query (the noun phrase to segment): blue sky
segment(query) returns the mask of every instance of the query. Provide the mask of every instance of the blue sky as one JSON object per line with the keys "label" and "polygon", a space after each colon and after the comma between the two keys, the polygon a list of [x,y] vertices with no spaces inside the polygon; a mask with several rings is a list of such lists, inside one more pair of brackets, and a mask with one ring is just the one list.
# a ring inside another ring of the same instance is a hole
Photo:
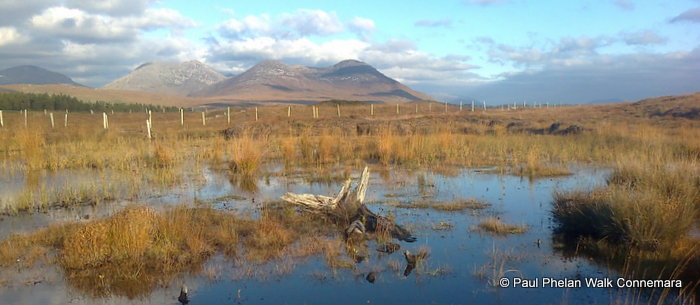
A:
{"label": "blue sky", "polygon": [[700,91],[700,0],[648,1],[617,0],[541,1],[507,0],[405,1],[187,1],[119,0],[97,1],[71,0],[4,0],[0,5],[0,68],[23,64],[34,64],[69,75],[79,82],[97,87],[125,74],[143,62],[199,60],[229,75],[240,73],[261,60],[276,59],[292,64],[327,66],[348,58],[360,59],[410,86],[445,100],[485,99],[494,103],[521,100],[577,103],[612,99],[631,100],[652,96]]}

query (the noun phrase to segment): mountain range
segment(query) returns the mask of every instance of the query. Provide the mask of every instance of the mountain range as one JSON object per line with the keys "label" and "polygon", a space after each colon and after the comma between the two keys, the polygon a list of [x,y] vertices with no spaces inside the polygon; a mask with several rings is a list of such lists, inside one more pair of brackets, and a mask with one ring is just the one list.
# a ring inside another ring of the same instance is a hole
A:
{"label": "mountain range", "polygon": [[[279,61],[270,60],[261,62],[241,74],[228,78],[205,64],[194,60],[185,62],[155,62],[142,64],[130,73],[113,81],[101,88],[87,93],[89,95],[97,95],[101,92],[113,94],[120,92],[141,92],[149,94],[163,94],[177,97],[186,104],[188,99],[194,104],[224,104],[253,103],[257,104],[273,102],[282,103],[311,103],[331,99],[354,100],[378,103],[391,103],[433,99],[429,96],[414,90],[383,74],[368,64],[355,60],[344,60],[332,66],[319,68],[285,64]],[[60,84],[80,86],[65,75],[31,66],[21,66],[4,70],[9,72],[0,77],[0,85],[13,84]],[[55,85],[51,90],[56,91]]]}
{"label": "mountain range", "polygon": [[288,65],[278,61],[269,60],[261,62],[243,73],[190,94],[195,97],[217,97],[242,101],[317,101],[334,99],[355,100],[374,102],[404,102],[422,100],[433,100],[429,95],[413,90],[397,81],[386,76],[368,64],[355,60],[344,60],[332,66],[323,68],[316,68],[297,65]]}

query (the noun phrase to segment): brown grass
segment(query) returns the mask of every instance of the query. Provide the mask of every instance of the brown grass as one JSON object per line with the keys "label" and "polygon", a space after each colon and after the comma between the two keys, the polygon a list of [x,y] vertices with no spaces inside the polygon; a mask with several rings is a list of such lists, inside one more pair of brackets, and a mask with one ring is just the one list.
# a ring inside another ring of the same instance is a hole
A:
{"label": "brown grass", "polygon": [[243,259],[246,263],[261,264],[280,259],[276,268],[287,273],[295,266],[286,261],[290,258],[323,254],[332,266],[339,267],[346,266],[347,256],[342,255],[343,243],[338,239],[307,239],[321,230],[333,230],[295,212],[285,209],[265,210],[262,217],[256,220],[246,219],[208,208],[190,208],[180,207],[162,212],[157,212],[149,208],[136,206],[128,208],[110,217],[83,223],[73,223],[52,226],[33,233],[12,236],[0,242],[0,267],[16,266],[27,268],[39,263],[57,263],[65,272],[70,284],[95,296],[111,293],[133,297],[147,293],[157,285],[167,285],[172,277],[184,271],[200,271],[205,261],[218,253],[233,259]]}
{"label": "brown grass", "polygon": [[503,223],[500,219],[493,217],[484,220],[477,225],[476,228],[481,231],[498,235],[517,234],[522,234],[527,231],[527,227],[523,225],[514,225]]}
{"label": "brown grass", "polygon": [[400,208],[419,209],[431,209],[435,210],[448,212],[468,210],[476,210],[483,209],[491,205],[488,203],[480,201],[475,199],[468,199],[464,200],[444,201],[419,200],[415,201],[409,204],[405,204],[401,203],[395,205]]}

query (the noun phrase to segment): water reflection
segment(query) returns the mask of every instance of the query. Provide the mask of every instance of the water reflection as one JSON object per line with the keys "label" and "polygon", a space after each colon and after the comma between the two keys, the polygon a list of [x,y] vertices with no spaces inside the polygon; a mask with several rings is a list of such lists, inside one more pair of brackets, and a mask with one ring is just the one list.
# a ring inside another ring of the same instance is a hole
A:
{"label": "water reflection", "polygon": [[[603,289],[530,289],[502,289],[494,287],[489,280],[503,270],[515,270],[529,278],[539,277],[572,278],[626,273],[618,264],[596,259],[579,243],[577,247],[552,238],[551,203],[553,190],[589,189],[604,183],[608,171],[578,168],[572,176],[532,180],[465,169],[453,169],[445,175],[429,171],[394,170],[375,171],[371,178],[366,200],[374,212],[391,216],[419,237],[416,243],[367,241],[359,243],[345,243],[337,240],[331,232],[341,232],[337,227],[326,233],[307,233],[285,251],[299,255],[311,249],[338,249],[336,255],[317,254],[293,259],[276,259],[262,265],[239,261],[230,262],[216,255],[199,267],[153,285],[139,284],[147,281],[136,276],[134,283],[125,283],[121,291],[114,290],[116,283],[103,283],[108,277],[82,277],[68,273],[65,283],[60,277],[51,284],[38,287],[13,282],[0,289],[5,304],[68,303],[124,303],[125,298],[138,297],[129,304],[176,303],[181,282],[189,287],[191,304],[234,304],[241,301],[250,304],[304,303],[309,304],[352,304],[363,303],[386,304],[458,304],[471,303],[504,304],[515,303],[532,304],[577,302],[583,300],[592,303],[611,303],[611,291]],[[321,178],[301,169],[271,169],[257,177],[244,177],[204,168],[199,182],[184,181],[181,185],[163,192],[165,196],[140,197],[136,201],[158,208],[194,202],[194,198],[218,208],[255,209],[259,202],[278,201],[279,196],[287,192],[334,195],[343,180],[331,178],[348,176],[343,168]],[[492,206],[476,212],[468,211],[447,212],[430,209],[406,209],[395,203],[410,203],[424,199],[438,202],[460,200],[470,198],[487,202]],[[485,218],[495,216],[507,223],[528,226],[528,232],[517,236],[496,237],[470,229]],[[67,220],[89,213],[91,219],[117,211],[133,202],[93,207],[89,210],[61,211]],[[423,264],[410,268],[403,252],[419,253],[421,246],[431,250]],[[2,232],[16,232],[21,225],[14,217],[7,217],[0,222]],[[42,214],[35,217],[45,219],[32,227],[41,227],[54,221]],[[444,229],[434,229],[439,222],[452,224]],[[624,262],[625,253],[609,256]],[[288,213],[285,207],[279,207],[280,214]],[[640,265],[648,265],[650,261],[639,261]]]}

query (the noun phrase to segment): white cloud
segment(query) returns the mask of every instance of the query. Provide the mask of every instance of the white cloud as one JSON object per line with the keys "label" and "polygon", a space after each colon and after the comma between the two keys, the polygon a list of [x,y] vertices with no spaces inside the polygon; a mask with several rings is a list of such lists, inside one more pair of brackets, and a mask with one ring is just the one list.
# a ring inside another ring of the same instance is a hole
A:
{"label": "white cloud", "polygon": [[372,34],[376,29],[374,21],[370,19],[366,18],[358,17],[354,17],[347,23],[347,27],[353,32],[357,34],[363,41],[370,41],[372,38]]}
{"label": "white cloud", "polygon": [[0,27],[0,46],[7,45],[18,42],[20,41],[22,37],[21,36],[14,27]]}
{"label": "white cloud", "polygon": [[616,0],[612,3],[622,9],[630,11],[635,9],[635,4],[632,2],[627,0]]}
{"label": "white cloud", "polygon": [[194,26],[194,22],[182,16],[179,12],[169,9],[146,9],[143,15],[117,18],[100,14],[92,14],[78,9],[62,7],[50,7],[38,15],[33,16],[30,20],[31,25],[40,32],[53,37],[72,40],[85,43],[100,41],[122,41],[135,40],[142,31],[162,28],[180,28]]}
{"label": "white cloud", "polygon": [[277,59],[295,62],[308,65],[321,65],[334,63],[344,59],[353,58],[357,58],[357,54],[368,46],[367,43],[356,40],[333,40],[319,44],[312,41],[307,38],[287,39],[277,39],[270,37],[257,37],[221,43],[217,46],[213,47],[211,61],[248,62],[251,66],[258,61],[268,59]]}
{"label": "white cloud", "polygon": [[622,39],[626,44],[631,45],[639,45],[641,46],[646,45],[665,44],[668,40],[667,38],[660,36],[655,32],[650,30],[645,31],[629,33],[622,33],[621,35]]}
{"label": "white cloud", "polygon": [[236,19],[230,19],[226,21],[219,27],[222,34],[227,37],[234,38],[247,37],[259,35],[273,35],[273,27],[269,16],[265,14],[259,16],[248,16],[240,20]]}
{"label": "white cloud", "polygon": [[325,36],[342,32],[344,30],[342,22],[340,21],[335,12],[327,12],[320,10],[299,9],[294,14],[282,14],[282,24],[294,30],[303,36],[310,35],[316,35]]}
{"label": "white cloud", "polygon": [[698,23],[700,23],[700,7],[691,9],[685,11],[672,19],[671,21],[672,23],[684,21]]}
{"label": "white cloud", "polygon": [[149,4],[157,2],[154,0],[68,0],[64,2],[66,7],[79,9],[91,13],[102,13],[114,16],[139,15],[147,8]]}
{"label": "white cloud", "polygon": [[376,28],[374,21],[370,19],[366,18],[358,17],[353,17],[348,24],[349,28],[354,31],[359,32],[374,32]]}
{"label": "white cloud", "polygon": [[450,19],[430,20],[432,19],[424,19],[422,20],[417,21],[413,24],[416,26],[425,27],[450,27],[452,24],[452,20]]}
{"label": "white cloud", "polygon": [[500,44],[487,40],[483,42],[489,45],[489,49],[488,53],[491,61],[503,64],[511,63],[517,66],[522,66],[526,68],[542,68],[543,66],[554,65],[570,66],[584,63],[597,56],[599,48],[611,45],[618,40],[607,36],[589,37],[565,37],[554,43],[549,45],[539,47],[535,46],[529,46],[523,47]]}
{"label": "white cloud", "polygon": [[340,33],[345,30],[343,24],[335,12],[327,12],[320,10],[299,9],[293,13],[284,13],[276,17],[272,17],[266,14],[262,14],[258,16],[252,15],[241,18],[232,18],[222,23],[219,27],[219,33],[226,38],[237,39],[252,38],[261,36],[265,36],[288,39],[295,38],[313,36],[327,36]]}
{"label": "white cloud", "polygon": [[505,0],[470,0],[465,3],[471,4],[484,5],[484,6],[488,5],[492,5],[499,4],[505,2]]}
{"label": "white cloud", "polygon": [[0,25],[16,25],[25,21],[29,17],[40,12],[47,7],[53,6],[59,4],[59,0],[2,0],[0,3]]}

